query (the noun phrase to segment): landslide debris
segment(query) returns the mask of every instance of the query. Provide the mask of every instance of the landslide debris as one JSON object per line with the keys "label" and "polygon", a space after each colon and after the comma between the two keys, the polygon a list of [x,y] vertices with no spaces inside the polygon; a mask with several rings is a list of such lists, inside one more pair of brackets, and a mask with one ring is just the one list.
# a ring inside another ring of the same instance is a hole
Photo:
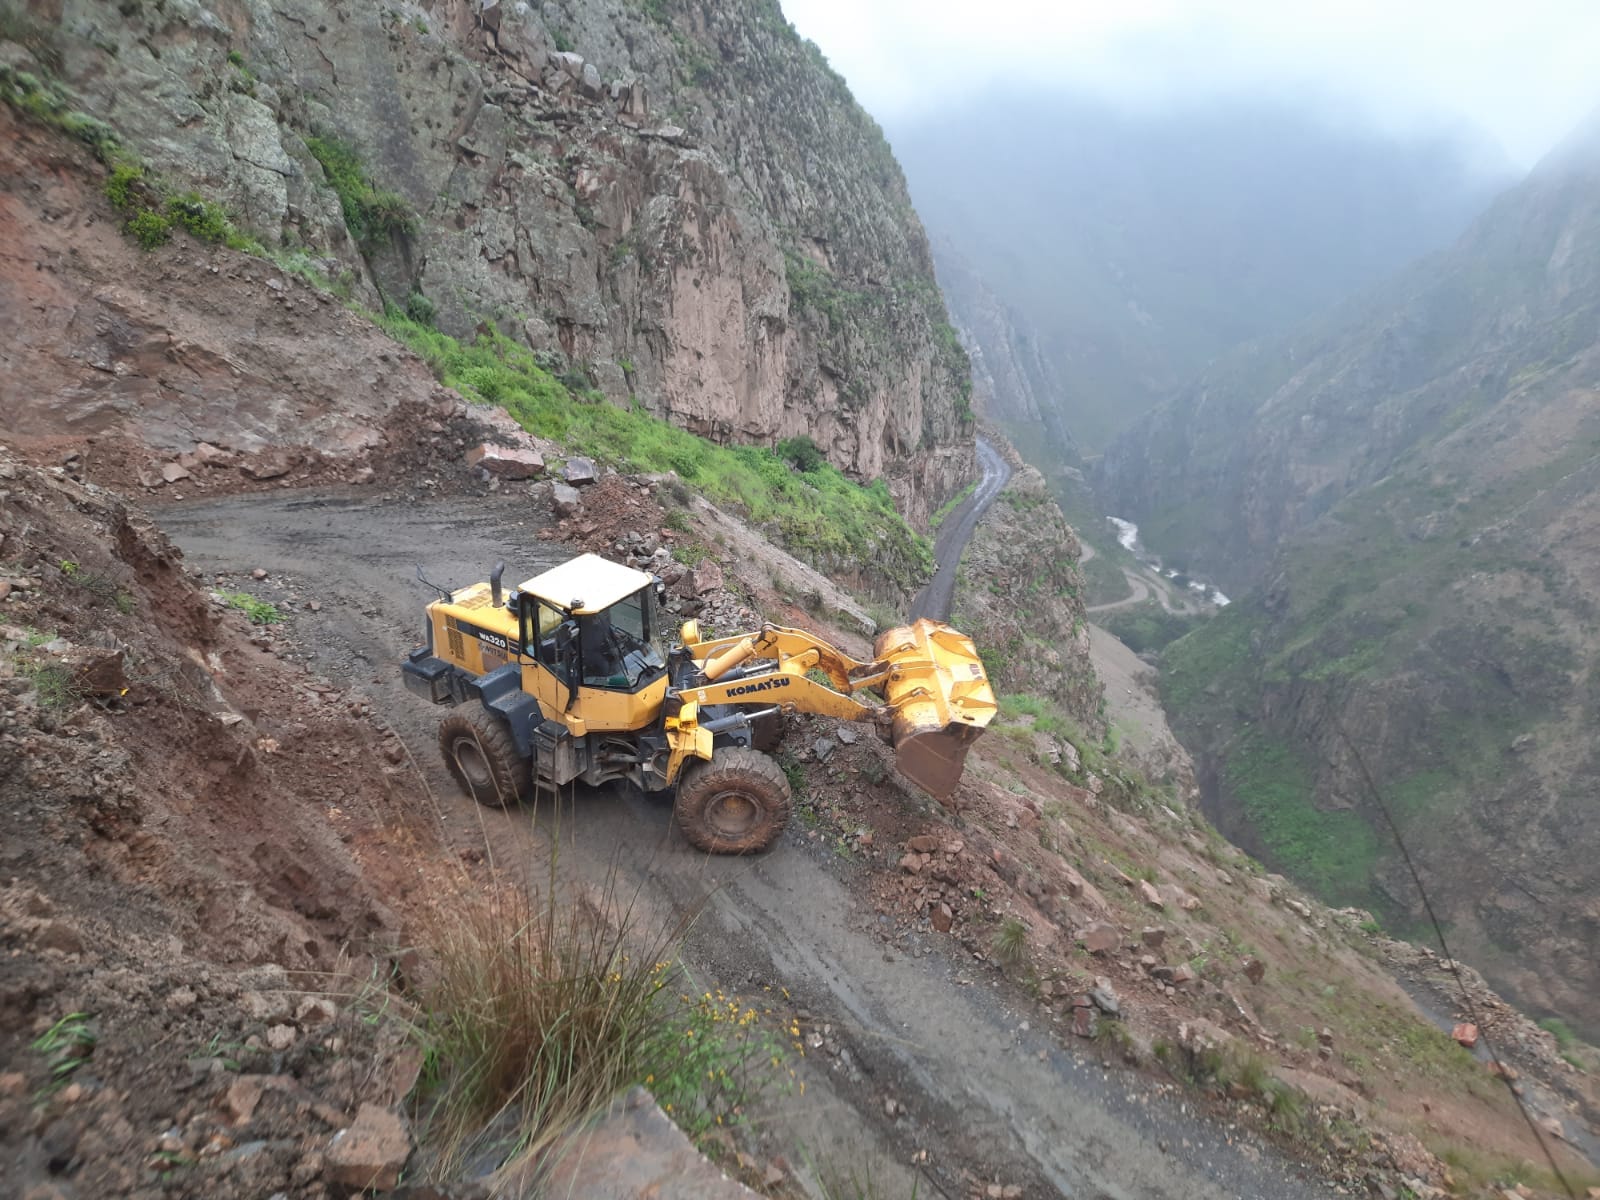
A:
{"label": "landslide debris", "polygon": [[0,1055],[0,1140],[9,1184],[70,1187],[76,1194],[257,1196],[288,1188],[307,1196],[321,1187],[329,1140],[355,1116],[358,1100],[392,1106],[409,1090],[417,1068],[391,1025],[363,1020],[361,986],[369,971],[381,983],[404,941],[397,910],[418,883],[401,850],[428,830],[404,756],[361,701],[318,686],[265,630],[197,588],[164,535],[110,491],[0,455],[0,804],[7,833],[0,851]]}

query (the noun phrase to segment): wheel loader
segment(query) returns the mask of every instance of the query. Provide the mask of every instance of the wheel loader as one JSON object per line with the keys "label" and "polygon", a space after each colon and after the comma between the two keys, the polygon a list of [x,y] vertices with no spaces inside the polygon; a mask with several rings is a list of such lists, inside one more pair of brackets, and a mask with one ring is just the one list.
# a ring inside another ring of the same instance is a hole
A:
{"label": "wheel loader", "polygon": [[791,786],[777,762],[766,753],[788,710],[872,723],[895,749],[898,767],[916,785],[943,800],[959,782],[968,748],[996,713],[995,697],[973,642],[946,625],[926,619],[879,634],[872,662],[859,662],[810,633],[771,624],[735,637],[704,639],[696,621],[685,622],[668,648],[659,578],[586,553],[545,571],[506,593],[499,563],[486,582],[440,593],[426,610],[425,641],[401,665],[406,686],[435,703],[454,707],[440,725],[439,744],[448,768],[464,790],[485,805],[506,806],[580,782],[591,786],[626,779],[648,793],[673,791],[676,820],[690,844],[711,853],[750,853],[768,848],[788,821]]}

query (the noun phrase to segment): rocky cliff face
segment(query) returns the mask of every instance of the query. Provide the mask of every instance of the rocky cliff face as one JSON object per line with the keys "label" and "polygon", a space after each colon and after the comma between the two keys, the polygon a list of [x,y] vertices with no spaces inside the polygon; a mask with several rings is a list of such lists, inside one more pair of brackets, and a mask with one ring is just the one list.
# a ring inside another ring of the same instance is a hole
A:
{"label": "rocky cliff face", "polygon": [[[377,7],[298,0],[139,3],[32,0],[23,18],[30,36],[3,44],[9,65],[56,75],[164,177],[226,203],[241,224],[275,251],[308,254],[363,303],[432,308],[442,329],[460,335],[488,325],[527,344],[616,404],[635,403],[715,440],[764,443],[805,433],[856,479],[886,478],[908,517],[919,520],[972,473],[965,357],[947,328],[926,242],[886,142],[812,46],[799,40],[771,0],[506,4],[459,0]],[[353,215],[334,188],[340,153],[381,201],[371,221]]]}
{"label": "rocky cliff face", "polygon": [[1451,251],[1416,267],[1391,291],[1288,342],[1237,358],[1187,391],[1144,433],[1108,453],[1103,480],[1157,549],[1255,590],[1168,652],[1165,694],[1179,733],[1196,753],[1216,819],[1234,834],[1333,899],[1371,906],[1404,929],[1419,929],[1423,911],[1361,770],[1363,760],[1393,810],[1458,950],[1528,1006],[1598,1030],[1600,875],[1593,853],[1600,768],[1591,732],[1600,716],[1600,646],[1594,614],[1600,554],[1600,141],[1580,137],[1494,205]]}
{"label": "rocky cliff face", "polygon": [[1038,336],[1025,317],[997,295],[975,265],[949,237],[934,239],[933,248],[940,282],[971,358],[975,406],[981,415],[1012,429],[1040,427],[1055,444],[1058,452],[1073,446],[1060,406],[1061,385]]}

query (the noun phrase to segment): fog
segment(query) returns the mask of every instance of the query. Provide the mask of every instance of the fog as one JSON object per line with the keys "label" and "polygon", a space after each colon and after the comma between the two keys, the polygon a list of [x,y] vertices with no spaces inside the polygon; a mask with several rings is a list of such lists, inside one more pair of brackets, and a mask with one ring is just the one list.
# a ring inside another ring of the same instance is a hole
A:
{"label": "fog", "polygon": [[1488,139],[1515,162],[1527,168],[1600,104],[1600,5],[1591,0],[1122,0],[995,0],[979,5],[941,0],[782,0],[784,12],[802,35],[815,41],[867,109],[892,128],[999,88],[1061,87],[1090,91],[1128,106],[1147,107],[1258,93],[1291,96],[1348,120],[1402,133],[1441,132]]}

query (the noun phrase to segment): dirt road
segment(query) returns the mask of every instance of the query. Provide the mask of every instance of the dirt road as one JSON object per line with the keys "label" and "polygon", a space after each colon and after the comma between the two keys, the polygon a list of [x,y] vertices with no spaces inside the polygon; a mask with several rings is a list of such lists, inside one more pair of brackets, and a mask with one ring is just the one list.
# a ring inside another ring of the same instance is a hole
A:
{"label": "dirt road", "polygon": [[[803,1059],[804,1095],[790,1095],[767,1120],[802,1137],[819,1159],[839,1152],[883,1164],[874,1180],[879,1194],[908,1193],[904,1163],[926,1150],[919,1194],[964,1197],[959,1171],[1021,1185],[1027,1197],[1063,1196],[1099,1200],[1309,1200],[1333,1195],[1248,1135],[1196,1115],[1184,1101],[1141,1077],[1103,1069],[1096,1057],[1063,1050],[1036,1007],[1015,1010],[993,975],[936,933],[895,934],[851,889],[859,870],[793,826],[773,853],[756,859],[711,859],[692,850],[671,830],[669,810],[619,787],[583,796],[558,826],[564,863],[591,881],[615,871],[625,895],[637,888],[641,906],[663,918],[700,908],[683,952],[712,985],[749,992],[785,986],[814,1019],[830,1023],[843,1052]],[[549,853],[549,813],[487,813],[457,793],[439,766],[434,737],[438,713],[402,689],[396,664],[416,639],[428,593],[413,577],[418,561],[441,583],[458,585],[482,578],[496,559],[508,561],[508,579],[523,579],[571,552],[539,540],[540,529],[525,495],[418,502],[360,496],[287,494],[179,505],[156,514],[192,564],[211,571],[244,572],[260,567],[321,607],[292,614],[290,631],[321,673],[362,693],[403,738],[436,789],[450,835],[462,846],[488,844],[499,863],[537,865]],[[897,1118],[885,1114],[890,1098],[906,1110]]]}
{"label": "dirt road", "polygon": [[909,616],[912,620],[923,617],[948,620],[952,608],[961,555],[986,510],[1011,477],[1012,468],[992,445],[980,437],[975,444],[982,474],[972,494],[945,517],[935,537],[936,573],[914,601]]}
{"label": "dirt road", "polygon": [[[1180,599],[1175,606],[1172,596],[1172,590],[1165,580],[1143,569],[1137,570],[1123,566],[1122,571],[1131,590],[1130,595],[1118,600],[1086,607],[1086,612],[1093,613],[1112,611],[1141,604],[1154,593],[1160,604],[1168,613],[1183,614],[1195,611],[1195,606],[1186,599]],[[1081,546],[1080,563],[1085,563],[1096,557],[1097,551],[1085,541]]]}

